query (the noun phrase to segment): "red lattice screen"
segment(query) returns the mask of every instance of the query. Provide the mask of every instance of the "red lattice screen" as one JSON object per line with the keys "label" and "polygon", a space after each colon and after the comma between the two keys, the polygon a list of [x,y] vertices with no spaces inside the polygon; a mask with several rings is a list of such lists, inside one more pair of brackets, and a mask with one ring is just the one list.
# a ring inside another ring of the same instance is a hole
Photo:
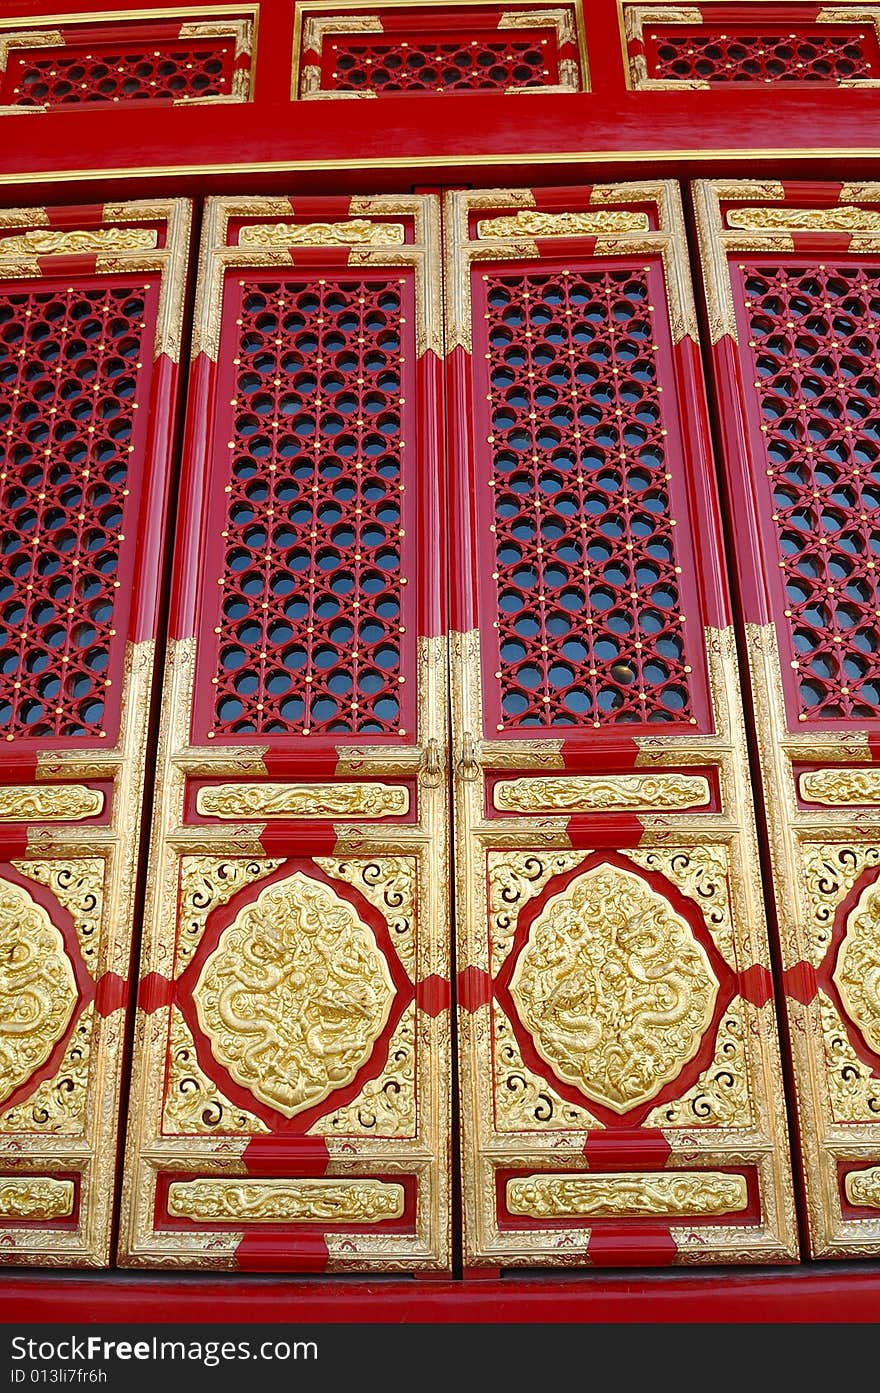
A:
{"label": "red lattice screen", "polygon": [[880,418],[877,411],[880,326],[880,271],[869,265],[814,263],[804,264],[754,263],[737,271],[736,281],[751,332],[748,348],[755,383],[754,422],[766,456],[766,477],[773,496],[765,504],[773,526],[778,563],[773,584],[784,588],[779,601],[788,632],[798,694],[800,719],[870,719],[880,714],[880,657],[877,650],[877,616],[880,611],[877,572],[880,544],[876,510],[880,507]]}
{"label": "red lattice screen", "polygon": [[496,571],[503,721],[513,726],[688,720],[692,717],[676,559],[674,553],[663,424],[653,352],[654,332],[646,272],[617,268],[600,271],[485,276],[495,512]]}
{"label": "red lattice screen", "polygon": [[376,33],[344,15],[305,21],[301,94],[383,95],[467,91],[511,91],[581,85],[573,16],[567,9],[550,12],[504,11],[502,6],[443,8],[442,4],[430,12],[379,7]]}
{"label": "red lattice screen", "polygon": [[814,25],[793,31],[784,24],[763,26],[759,31],[753,26],[716,24],[690,28],[682,26],[651,26],[646,35],[645,48],[649,77],[664,80],[699,80],[714,83],[841,82],[861,81],[880,78],[876,37],[873,30],[863,25],[847,29],[837,26]]}
{"label": "red lattice screen", "polygon": [[219,654],[212,734],[325,732],[395,734],[401,727],[400,643],[404,578],[401,566],[401,452],[404,448],[401,335],[403,296],[396,280],[348,279],[257,282],[241,287],[231,471],[226,522]]}
{"label": "red lattice screen", "polygon": [[82,281],[78,285],[5,291],[0,298],[0,424],[5,446],[0,478],[3,524],[0,564],[0,719],[8,741],[20,736],[105,737],[105,696],[120,665],[125,626],[119,619],[120,551],[137,504],[129,485],[129,460],[145,433],[137,414],[144,360],[150,358],[143,285]]}

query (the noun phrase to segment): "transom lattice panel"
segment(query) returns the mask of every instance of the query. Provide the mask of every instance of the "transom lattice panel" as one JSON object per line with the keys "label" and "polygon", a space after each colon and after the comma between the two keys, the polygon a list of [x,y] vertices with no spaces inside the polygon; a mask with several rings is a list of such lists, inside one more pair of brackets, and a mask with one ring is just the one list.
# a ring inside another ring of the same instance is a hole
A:
{"label": "transom lattice panel", "polygon": [[159,782],[132,1088],[121,1254],[126,1266],[162,1263],[283,1270],[445,1270],[450,1262],[449,955],[446,891],[446,659],[440,602],[444,562],[438,472],[440,325],[435,295],[439,225],[435,200],[406,198],[210,201],[204,230],[181,514],[189,522],[176,557]]}
{"label": "transom lattice panel", "polygon": [[52,27],[40,28],[33,20],[0,22],[0,112],[61,110],[108,103],[192,103],[249,101],[255,33],[255,8],[247,5],[236,12],[211,6],[176,14],[172,11],[132,11],[132,18],[120,17],[102,22],[92,17],[52,16]]}
{"label": "transom lattice panel", "polygon": [[409,5],[401,8],[384,3],[356,8],[311,0],[297,9],[294,61],[294,95],[305,98],[366,97],[482,91],[507,92],[586,90],[588,86],[586,55],[580,12],[567,3],[548,9],[494,3]]}
{"label": "transom lattice panel", "polygon": [[[129,976],[161,554],[168,485],[190,209],[184,202],[154,202],[0,213],[0,495],[4,520],[0,559],[0,723],[4,752],[0,789],[0,1225],[6,1262],[95,1265],[109,1262],[121,1068]],[[167,435],[149,432],[154,417],[167,422]]]}
{"label": "transom lattice panel", "polygon": [[754,86],[802,84],[844,86],[876,85],[880,79],[879,10],[855,5],[831,6],[787,4],[783,14],[778,6],[756,3],[743,4],[707,3],[694,8],[661,3],[655,4],[623,4],[629,82],[635,88],[703,88],[731,84]]}
{"label": "transom lattice panel", "polygon": [[816,1255],[861,1254],[878,1251],[880,1060],[869,988],[877,955],[875,904],[880,831],[880,785],[873,754],[880,703],[876,567],[878,491],[877,338],[880,325],[880,190],[874,185],[788,185],[744,181],[696,185],[715,364],[728,430],[727,485],[752,564],[736,555],[760,749],[797,1089],[805,1188],[812,1248]]}
{"label": "transom lattice panel", "polygon": [[460,1040],[466,1262],[476,1267],[781,1260],[796,1249],[767,945],[761,917],[755,834],[730,619],[724,584],[681,212],[674,186],[656,183],[558,190],[492,190],[447,197],[450,400],[459,404],[453,434],[459,448],[451,530],[461,548],[453,562],[452,684],[455,767]]}

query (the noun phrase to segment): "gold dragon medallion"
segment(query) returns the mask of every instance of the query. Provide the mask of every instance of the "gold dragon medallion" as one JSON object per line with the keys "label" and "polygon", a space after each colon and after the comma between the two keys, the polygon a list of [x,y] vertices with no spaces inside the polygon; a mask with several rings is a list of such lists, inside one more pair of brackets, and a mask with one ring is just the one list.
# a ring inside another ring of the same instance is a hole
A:
{"label": "gold dragon medallion", "polygon": [[833,977],[846,1012],[858,1028],[869,1048],[876,1053],[880,1053],[880,882],[876,881],[866,888],[848,918]]}
{"label": "gold dragon medallion", "polygon": [[54,926],[46,910],[22,887],[0,878],[0,1103],[9,1097],[44,1064],[68,1028],[78,997],[73,970],[60,931]]}
{"label": "gold dragon medallion", "polygon": [[298,871],[264,888],[256,900],[242,908],[205,963],[193,993],[200,1026],[208,1039],[215,1059],[259,1100],[290,1117],[317,1104],[352,1081],[369,1056],[388,1020],[395,991],[387,963],[369,927],[359,918],[353,906],[326,885]]}
{"label": "gold dragon medallion", "polygon": [[707,956],[685,919],[638,875],[605,862],[581,874],[550,899],[534,921],[511,978],[510,991],[523,1026],[531,1035],[536,1049],[561,1080],[576,1087],[585,1096],[621,1114],[655,1096],[694,1056],[713,1015],[719,985]]}

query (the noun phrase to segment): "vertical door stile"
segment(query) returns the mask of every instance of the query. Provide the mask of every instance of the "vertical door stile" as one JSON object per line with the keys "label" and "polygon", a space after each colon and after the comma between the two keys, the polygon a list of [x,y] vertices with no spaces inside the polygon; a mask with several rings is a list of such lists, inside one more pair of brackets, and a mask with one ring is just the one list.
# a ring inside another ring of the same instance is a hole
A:
{"label": "vertical door stile", "polygon": [[446,749],[447,677],[440,585],[445,566],[438,493],[439,389],[442,364],[438,201],[426,196],[212,199],[207,203],[194,330],[194,365],[184,460],[184,531],[176,557],[126,1161],[120,1259],[123,1264],[299,1271],[448,1271],[450,1265],[449,984]]}
{"label": "vertical door stile", "polygon": [[797,1245],[779,1054],[733,631],[723,575],[719,527],[681,206],[673,183],[653,182],[583,188],[454,192],[446,197],[450,397],[456,450],[451,665],[457,878],[457,960],[466,1268],[792,1261]]}
{"label": "vertical door stile", "polygon": [[0,1018],[0,1262],[99,1267],[109,1262],[119,1130],[120,1081],[129,1003],[132,944],[161,573],[171,472],[191,206],[182,199],[0,211],[0,496],[3,512],[0,599]]}
{"label": "vertical door stile", "polygon": [[880,668],[878,664],[880,457],[877,360],[880,313],[880,184],[804,184],[745,180],[694,184],[701,258],[725,448],[724,464],[735,535],[733,546],[751,684],[795,1086],[796,1110],[810,1251],[817,1258],[880,1254],[880,920]]}

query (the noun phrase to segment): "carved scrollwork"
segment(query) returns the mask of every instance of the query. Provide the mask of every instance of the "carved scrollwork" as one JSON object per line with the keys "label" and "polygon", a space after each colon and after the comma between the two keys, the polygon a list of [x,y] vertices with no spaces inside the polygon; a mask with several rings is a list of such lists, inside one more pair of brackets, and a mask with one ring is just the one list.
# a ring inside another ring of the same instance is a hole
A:
{"label": "carved scrollwork", "polygon": [[315,863],[330,876],[339,878],[356,887],[385,918],[393,946],[409,976],[414,981],[416,966],[417,862],[415,857],[381,855],[374,858],[315,858]]}
{"label": "carved scrollwork", "polygon": [[519,914],[525,904],[538,895],[551,878],[581,864],[585,857],[582,852],[554,852],[550,853],[505,851],[489,853],[489,907],[492,966],[493,974],[502,965],[510,950]]}
{"label": "carved scrollwork", "polygon": [[743,1176],[719,1172],[669,1172],[655,1174],[541,1175],[507,1181],[507,1205],[511,1212],[537,1219],[588,1216],[711,1214],[724,1214],[745,1209],[748,1199],[746,1180]]}
{"label": "carved scrollwork", "polygon": [[799,789],[802,801],[820,803],[828,805],[859,805],[868,806],[880,804],[880,770],[875,768],[857,769],[826,768],[800,774]]}
{"label": "carved scrollwork", "polygon": [[372,782],[316,785],[308,784],[227,784],[200,788],[197,795],[197,812],[226,819],[247,818],[326,818],[338,816],[373,818],[405,815],[409,809],[409,790],[405,787]]}
{"label": "carved scrollwork", "polygon": [[367,1083],[361,1093],[348,1105],[320,1119],[309,1131],[316,1135],[359,1135],[392,1137],[415,1136],[417,1121],[415,1087],[415,1005],[411,1004],[404,1014],[389,1043],[387,1061],[380,1077]]}
{"label": "carved scrollwork", "polygon": [[846,1175],[844,1185],[846,1197],[851,1204],[873,1208],[880,1209],[880,1167],[875,1166],[859,1171],[851,1171]]}
{"label": "carved scrollwork", "polygon": [[499,1130],[518,1132],[524,1131],[570,1129],[584,1130],[598,1126],[598,1122],[587,1110],[565,1100],[542,1078],[525,1065],[511,1025],[496,1002],[493,1008],[496,1124]]}
{"label": "carved scrollwork", "polygon": [[859,1059],[848,1038],[846,1029],[834,1005],[825,993],[818,992],[818,1000],[825,1056],[825,1076],[827,1081],[832,1120],[838,1124],[880,1120],[880,1078],[873,1074],[869,1066]]}
{"label": "carved scrollwork", "polygon": [[323,884],[297,871],[290,876],[265,888],[254,902],[242,908],[204,965],[193,994],[200,1025],[218,1062],[258,1099],[290,1117],[321,1102],[336,1089],[350,1082],[368,1058],[389,1016],[395,991],[386,962],[369,928],[357,916],[352,906]]}
{"label": "carved scrollwork", "polygon": [[670,847],[630,850],[627,854],[630,860],[646,869],[660,873],[700,907],[705,922],[720,953],[732,967],[737,963],[729,895],[729,853],[723,846],[697,845],[686,847]]}
{"label": "carved scrollwork", "polygon": [[598,210],[576,213],[571,212],[553,213],[530,210],[520,210],[514,215],[479,220],[476,233],[479,239],[529,236],[536,237],[585,236],[636,231],[647,232],[650,226],[648,214],[623,210]]}
{"label": "carved scrollwork", "polygon": [[180,974],[191,958],[201,939],[209,913],[215,908],[225,903],[244,886],[264,878],[281,864],[280,860],[246,860],[201,856],[181,857],[180,878],[180,919],[176,952],[176,975]]}
{"label": "carved scrollwork", "polygon": [[172,1006],[169,1041],[168,1068],[162,1129],[165,1134],[210,1135],[227,1132],[242,1134],[266,1133],[270,1129],[260,1119],[231,1103],[199,1067],[192,1035],[179,1011]]}
{"label": "carved scrollwork", "polygon": [[29,1220],[35,1223],[66,1217],[72,1214],[74,1201],[74,1183],[70,1180],[59,1180],[49,1177],[7,1177],[0,1178],[0,1218]]}
{"label": "carved scrollwork", "polygon": [[83,1134],[94,1019],[94,1007],[91,1003],[81,1014],[75,1026],[60,1067],[53,1078],[43,1081],[25,1101],[0,1116],[0,1133],[31,1133],[69,1136]]}
{"label": "carved scrollwork", "polygon": [[34,901],[25,889],[0,878],[0,1101],[8,1097],[44,1064],[68,1028],[78,995],[72,967],[60,932],[52,923],[46,910]]}
{"label": "carved scrollwork", "polygon": [[99,253],[154,249],[158,246],[158,234],[155,229],[110,227],[91,230],[32,229],[0,240],[0,256],[27,255],[43,256],[52,254],[65,255],[94,252]]}
{"label": "carved scrollwork", "polygon": [[287,223],[253,224],[242,227],[239,234],[239,244],[243,247],[280,247],[294,245],[323,246],[330,245],[404,245],[405,230],[402,224],[372,222],[366,219],[352,219],[347,221],[328,223],[291,224]]}
{"label": "carved scrollwork", "polygon": [[533,922],[511,979],[510,992],[524,1027],[531,1033],[536,1049],[559,1077],[593,1100],[621,1113],[654,1096],[694,1055],[712,1018],[718,985],[705,952],[686,921],[638,875],[604,863],[583,873],[550,900]]}
{"label": "carved scrollwork", "polygon": [[749,231],[770,230],[787,230],[830,232],[880,231],[880,215],[877,211],[848,205],[828,208],[818,209],[804,209],[785,207],[748,207],[727,209],[727,225],[732,229]]}
{"label": "carved scrollwork", "polygon": [[171,1183],[168,1194],[168,1210],[171,1215],[202,1221],[249,1223],[338,1221],[368,1223],[399,1217],[403,1214],[405,1195],[401,1184],[374,1180],[347,1180],[309,1179],[300,1181],[276,1179],[254,1181],[197,1179],[192,1181]]}
{"label": "carved scrollwork", "polygon": [[746,1128],[754,1124],[749,1091],[744,1008],[741,998],[734,998],[720,1021],[712,1064],[701,1074],[696,1084],[679,1099],[659,1106],[646,1116],[644,1126],[659,1128],[707,1126]]}
{"label": "carved scrollwork", "polygon": [[586,776],[523,778],[498,781],[493,790],[494,805],[498,810],[521,811],[563,810],[573,812],[618,809],[640,809],[658,811],[669,809],[686,809],[704,805],[709,800],[709,785],[705,777],[671,774],[652,775]]}
{"label": "carved scrollwork", "polygon": [[43,786],[17,786],[7,785],[0,788],[0,821],[38,821],[42,820],[75,821],[100,814],[104,804],[104,793],[81,785]]}
{"label": "carved scrollwork", "polygon": [[848,917],[833,976],[845,1010],[860,1032],[869,1048],[876,1053],[880,1053],[880,883],[874,882],[866,888]]}
{"label": "carved scrollwork", "polygon": [[869,844],[852,845],[829,843],[808,843],[803,848],[802,853],[807,905],[811,916],[804,922],[811,948],[811,960],[814,966],[819,966],[829,946],[838,905],[847,895],[864,871],[880,866],[880,846]]}

